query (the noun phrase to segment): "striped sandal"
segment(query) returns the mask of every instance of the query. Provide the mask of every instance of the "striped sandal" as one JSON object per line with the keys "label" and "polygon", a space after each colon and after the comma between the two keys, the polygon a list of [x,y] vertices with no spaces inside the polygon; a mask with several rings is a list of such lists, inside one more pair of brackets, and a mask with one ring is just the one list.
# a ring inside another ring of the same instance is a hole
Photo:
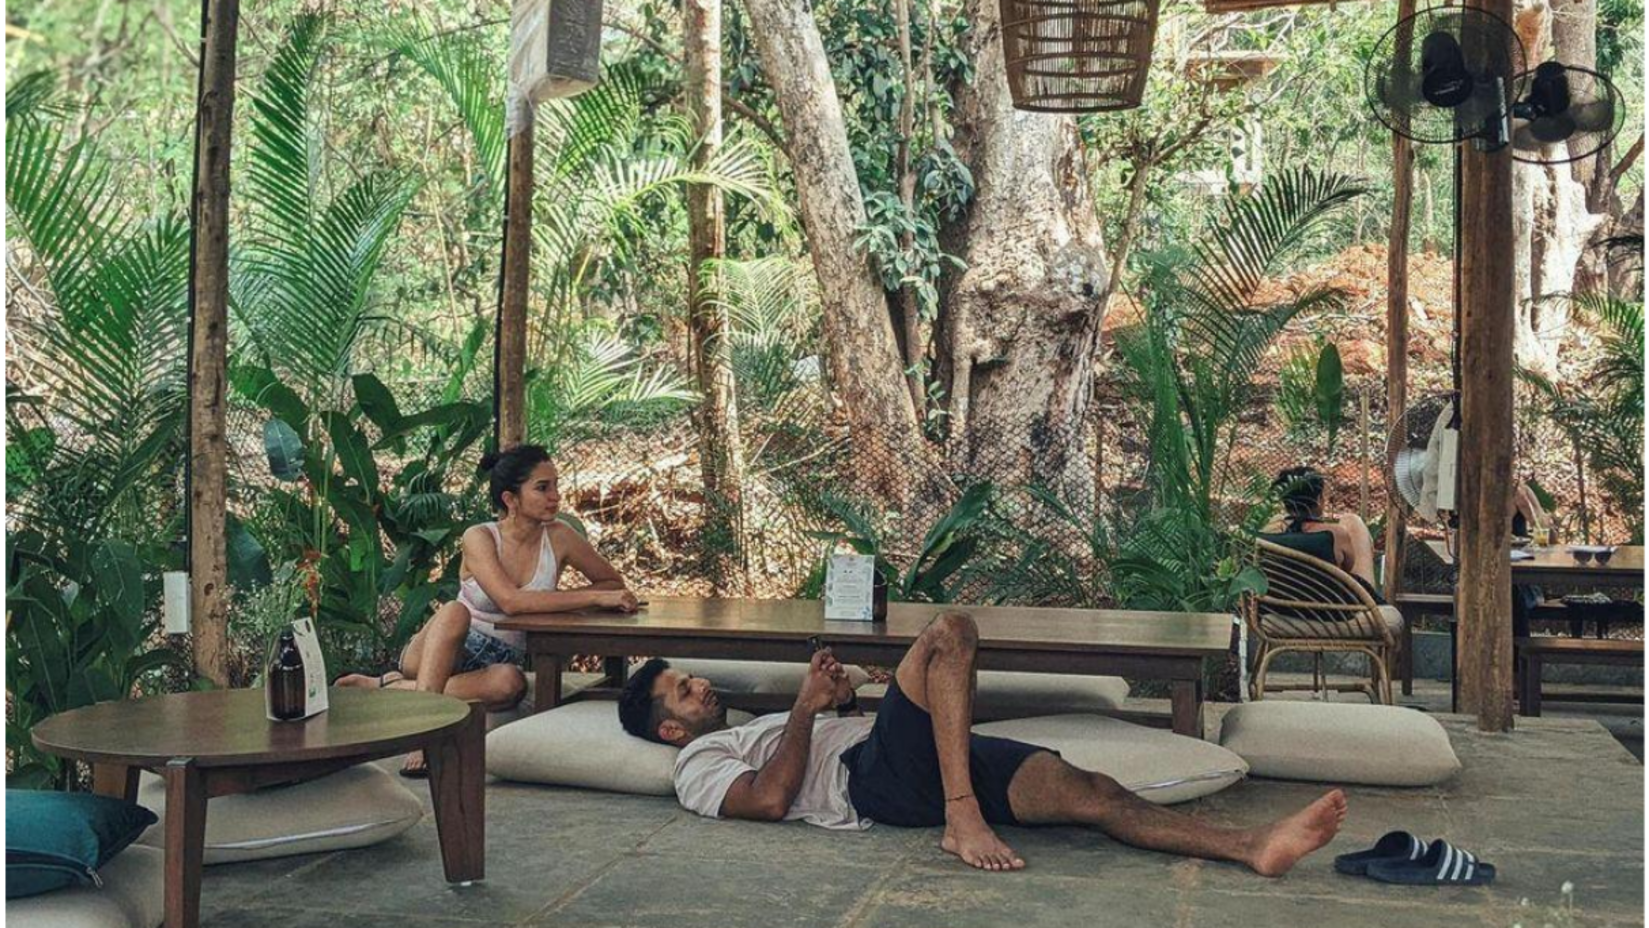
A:
{"label": "striped sandal", "polygon": [[1414,835],[1405,831],[1392,831],[1381,837],[1371,849],[1337,856],[1334,861],[1335,870],[1348,875],[1361,876],[1366,875],[1369,866],[1376,862],[1398,863],[1420,859],[1427,852],[1426,844]]}
{"label": "striped sandal", "polygon": [[1431,844],[1425,854],[1415,860],[1389,860],[1370,863],[1367,868],[1367,876],[1378,881],[1397,884],[1473,886],[1491,884],[1496,877],[1494,865],[1479,861],[1474,854],[1454,847],[1444,840],[1438,839]]}

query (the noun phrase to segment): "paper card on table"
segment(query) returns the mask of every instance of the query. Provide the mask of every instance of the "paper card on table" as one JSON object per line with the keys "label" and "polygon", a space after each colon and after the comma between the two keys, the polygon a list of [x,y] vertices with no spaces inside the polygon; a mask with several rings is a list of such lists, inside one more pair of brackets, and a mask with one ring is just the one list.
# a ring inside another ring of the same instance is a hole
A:
{"label": "paper card on table", "polygon": [[832,555],[828,561],[824,597],[824,619],[832,620],[873,621],[873,605],[875,566],[875,557],[866,555]]}
{"label": "paper card on table", "polygon": [[307,618],[293,622],[296,642],[304,663],[306,681],[305,718],[310,717],[328,709],[328,687],[323,653],[313,621]]}

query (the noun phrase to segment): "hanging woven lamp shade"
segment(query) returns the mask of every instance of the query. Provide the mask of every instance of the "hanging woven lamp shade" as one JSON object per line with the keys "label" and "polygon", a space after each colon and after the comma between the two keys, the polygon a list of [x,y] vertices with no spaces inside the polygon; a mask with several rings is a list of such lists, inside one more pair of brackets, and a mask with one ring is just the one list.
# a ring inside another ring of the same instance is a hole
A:
{"label": "hanging woven lamp shade", "polygon": [[1158,0],[1000,0],[1005,65],[1014,105],[1017,109],[1048,112],[1091,112],[1125,109],[1140,105],[1147,79],[1158,18]]}

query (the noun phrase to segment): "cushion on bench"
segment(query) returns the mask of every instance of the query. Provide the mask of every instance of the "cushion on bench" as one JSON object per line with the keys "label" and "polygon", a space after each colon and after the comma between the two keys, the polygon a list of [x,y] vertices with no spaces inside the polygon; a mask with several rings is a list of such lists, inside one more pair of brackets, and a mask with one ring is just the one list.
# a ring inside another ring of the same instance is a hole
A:
{"label": "cushion on bench", "polygon": [[[486,759],[488,772],[500,779],[652,795],[674,795],[672,772],[678,749],[633,737],[621,728],[616,701],[592,699],[559,706],[501,727],[487,735]],[[729,723],[739,725],[753,717],[738,710],[728,710]]]}
{"label": "cushion on bench", "polygon": [[[531,714],[535,699],[536,685],[536,674],[529,672],[525,674],[527,687],[525,694],[520,702],[508,709],[488,713],[486,719],[486,729],[490,731]],[[599,685],[606,677],[601,673],[577,673],[563,672],[562,677],[562,699],[567,700],[589,688]]]}
{"label": "cushion on bench", "polygon": [[[1030,717],[1056,712],[1105,712],[1119,709],[1129,694],[1129,684],[1121,677],[1070,675],[1009,671],[978,671],[974,714],[981,717]],[[885,694],[886,685],[872,683],[859,688],[858,695],[880,697]]]}
{"label": "cushion on bench", "polygon": [[[810,666],[805,662],[778,662],[689,658],[666,658],[672,667],[692,675],[707,678],[717,690],[723,693],[776,694],[794,694],[798,692]],[[869,674],[857,665],[843,665],[850,684],[857,688],[870,680]]]}
{"label": "cushion on bench", "polygon": [[1224,716],[1220,743],[1247,760],[1253,775],[1320,782],[1400,786],[1420,786],[1438,783],[1454,775],[1462,767],[1443,728],[1436,720],[1416,710],[1394,706],[1270,700],[1236,706]]}
{"label": "cushion on bench", "polygon": [[1152,803],[1171,804],[1199,798],[1220,791],[1242,779],[1249,767],[1237,754],[1210,742],[1102,716],[1069,714],[986,723],[974,726],[975,733],[1008,738],[1057,750],[1071,765],[1105,774]]}
{"label": "cushion on bench", "polygon": [[103,885],[74,886],[45,894],[6,901],[6,918],[11,924],[33,928],[156,928],[164,920],[164,852],[154,848],[134,844],[108,861],[98,872]]}
{"label": "cushion on bench", "polygon": [[[420,820],[424,812],[420,800],[395,774],[373,764],[362,764],[321,778],[294,785],[269,787],[251,793],[219,797],[210,802],[206,822],[205,864],[212,865],[362,847],[375,844],[406,831]],[[164,847],[165,785],[159,776],[143,774],[138,801],[161,816],[162,821],[139,838],[141,844]]]}

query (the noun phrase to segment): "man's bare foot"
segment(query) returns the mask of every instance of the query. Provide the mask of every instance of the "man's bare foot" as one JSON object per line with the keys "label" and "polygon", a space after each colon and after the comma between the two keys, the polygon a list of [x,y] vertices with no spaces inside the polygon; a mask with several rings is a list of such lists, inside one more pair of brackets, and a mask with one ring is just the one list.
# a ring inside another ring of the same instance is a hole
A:
{"label": "man's bare foot", "polygon": [[992,829],[979,817],[957,816],[947,822],[941,845],[942,850],[957,856],[970,866],[980,869],[994,871],[1018,870],[1025,866],[1024,860],[998,838]]}
{"label": "man's bare foot", "polygon": [[1338,833],[1347,813],[1347,800],[1342,790],[1332,790],[1300,811],[1260,831],[1249,864],[1257,873],[1274,878],[1283,875],[1305,856],[1327,844]]}

